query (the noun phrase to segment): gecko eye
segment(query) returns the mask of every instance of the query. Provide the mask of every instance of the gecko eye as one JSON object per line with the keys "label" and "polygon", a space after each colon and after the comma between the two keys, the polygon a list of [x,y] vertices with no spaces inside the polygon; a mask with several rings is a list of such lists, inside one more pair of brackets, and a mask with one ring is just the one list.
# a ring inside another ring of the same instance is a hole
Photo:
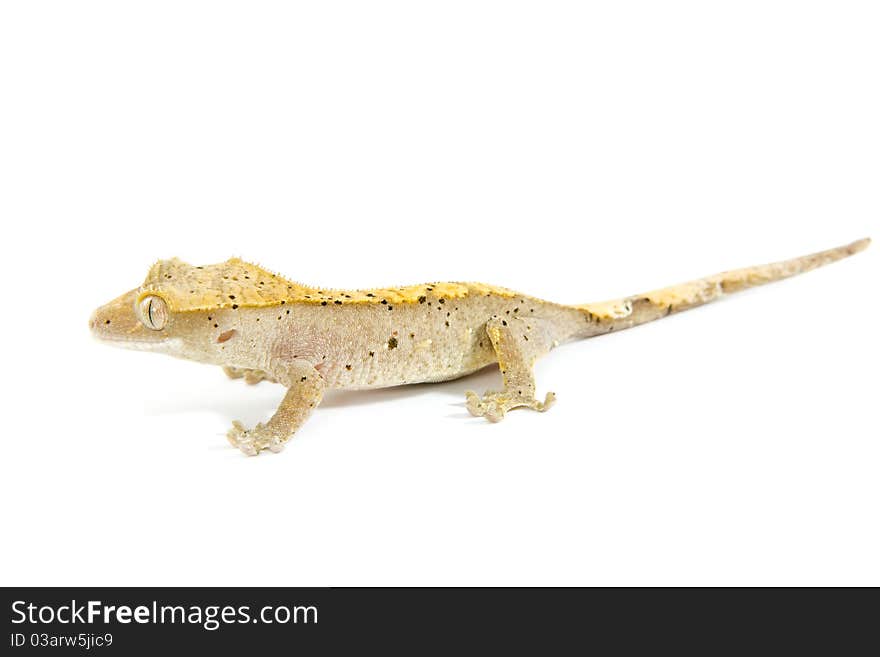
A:
{"label": "gecko eye", "polygon": [[145,296],[139,303],[140,318],[143,324],[148,328],[155,330],[160,330],[166,325],[168,317],[166,302],[161,297],[155,296]]}

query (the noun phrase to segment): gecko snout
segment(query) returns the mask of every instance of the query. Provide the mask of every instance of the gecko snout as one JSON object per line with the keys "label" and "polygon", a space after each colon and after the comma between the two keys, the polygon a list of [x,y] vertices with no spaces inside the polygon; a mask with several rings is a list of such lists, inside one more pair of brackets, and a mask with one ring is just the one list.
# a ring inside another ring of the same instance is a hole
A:
{"label": "gecko snout", "polygon": [[104,327],[110,328],[108,327],[112,324],[112,320],[108,315],[108,313],[101,312],[103,308],[98,308],[90,315],[88,323],[90,332],[98,338]]}
{"label": "gecko snout", "polygon": [[133,290],[96,309],[89,318],[89,328],[92,335],[102,341],[123,342],[157,342],[165,337],[161,331],[153,330],[145,327],[141,319],[135,310],[135,302],[137,298],[137,290]]}
{"label": "gecko snout", "polygon": [[88,322],[90,332],[93,337],[103,341],[104,340],[112,339],[115,335],[117,327],[114,323],[113,319],[108,312],[102,312],[103,308],[99,308],[92,313]]}

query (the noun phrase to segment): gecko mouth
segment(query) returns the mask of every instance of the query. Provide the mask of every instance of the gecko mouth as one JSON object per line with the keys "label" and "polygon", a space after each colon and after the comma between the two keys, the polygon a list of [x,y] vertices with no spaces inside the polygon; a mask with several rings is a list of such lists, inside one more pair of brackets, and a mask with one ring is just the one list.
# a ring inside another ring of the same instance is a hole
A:
{"label": "gecko mouth", "polygon": [[172,339],[152,340],[142,340],[120,336],[114,336],[93,332],[91,336],[100,342],[111,344],[115,346],[136,350],[149,351],[165,350],[174,343],[181,341]]}
{"label": "gecko mouth", "polygon": [[138,326],[132,326],[126,331],[111,330],[119,328],[110,320],[98,317],[96,312],[89,321],[89,326],[92,337],[100,342],[110,344],[114,346],[129,349],[147,351],[153,351],[167,348],[175,339],[150,335],[145,337]]}

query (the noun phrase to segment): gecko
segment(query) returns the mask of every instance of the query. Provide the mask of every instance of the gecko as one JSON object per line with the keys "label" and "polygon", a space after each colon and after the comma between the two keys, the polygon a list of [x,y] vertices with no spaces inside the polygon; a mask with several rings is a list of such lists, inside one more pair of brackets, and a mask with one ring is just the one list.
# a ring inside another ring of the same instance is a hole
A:
{"label": "gecko", "polygon": [[557,398],[551,391],[540,401],[533,372],[535,361],[560,344],[629,328],[699,306],[735,292],[802,273],[859,252],[871,242],[867,238],[848,245],[784,261],[730,271],[641,294],[604,302],[568,305],[546,301],[505,288],[479,283],[442,282],[381,289],[335,290],[304,285],[237,258],[213,265],[193,266],[176,258],[156,261],[140,285],[97,309],[88,320],[92,334],[101,341],[117,347],[158,352],[222,367],[228,376],[253,384],[265,380],[280,384],[287,389],[275,413],[265,422],[248,429],[235,420],[227,435],[229,442],[249,456],[265,451],[279,452],[320,403],[327,389],[365,389],[452,380],[497,363],[502,377],[502,390],[464,393],[468,412],[496,423],[516,407],[545,412]]}

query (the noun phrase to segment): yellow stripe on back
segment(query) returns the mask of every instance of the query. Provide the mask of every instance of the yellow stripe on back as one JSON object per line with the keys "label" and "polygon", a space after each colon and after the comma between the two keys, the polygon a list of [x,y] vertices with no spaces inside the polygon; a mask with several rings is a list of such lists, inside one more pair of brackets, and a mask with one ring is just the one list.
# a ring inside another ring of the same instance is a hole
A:
{"label": "yellow stripe on back", "polygon": [[157,261],[150,270],[141,288],[141,297],[151,294],[163,296],[172,311],[181,312],[209,310],[223,308],[255,308],[291,303],[309,303],[325,305],[339,305],[357,303],[420,303],[429,295],[450,299],[462,298],[469,295],[490,295],[512,298],[519,294],[504,288],[478,283],[431,283],[401,287],[360,290],[330,290],[312,287],[290,281],[257,265],[234,258],[222,263],[197,267],[176,259]]}

